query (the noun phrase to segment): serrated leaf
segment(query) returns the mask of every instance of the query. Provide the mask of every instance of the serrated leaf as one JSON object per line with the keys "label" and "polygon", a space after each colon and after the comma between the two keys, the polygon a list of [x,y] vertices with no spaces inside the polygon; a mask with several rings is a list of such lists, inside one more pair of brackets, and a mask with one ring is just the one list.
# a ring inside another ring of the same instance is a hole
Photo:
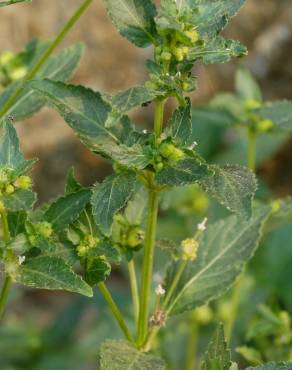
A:
{"label": "serrated leaf", "polygon": [[263,119],[271,120],[277,128],[284,130],[291,131],[292,129],[292,101],[278,101],[274,102],[268,103],[261,108],[255,112],[260,115]]}
{"label": "serrated leaf", "polygon": [[105,259],[99,257],[95,257],[88,260],[86,265],[85,280],[89,285],[93,287],[98,284],[98,283],[103,282],[107,279],[110,274],[111,270],[111,266],[110,265]]}
{"label": "serrated leaf", "polygon": [[66,195],[72,193],[74,193],[82,189],[82,185],[78,182],[75,176],[75,174],[74,167],[71,167],[69,171],[68,171],[66,184],[65,189],[65,193]]}
{"label": "serrated leaf", "polygon": [[42,289],[55,290],[64,290],[81,294],[90,297],[94,296],[93,295],[92,289],[60,258],[56,257],[39,256],[34,258],[28,259],[23,265],[19,266],[16,272],[13,276],[14,281],[29,287]]}
{"label": "serrated leaf", "polygon": [[272,363],[268,363],[255,367],[249,367],[245,369],[247,370],[292,370],[292,362],[270,362]]}
{"label": "serrated leaf", "polygon": [[236,72],[235,84],[236,90],[237,93],[240,98],[244,100],[251,100],[262,101],[262,98],[263,99],[261,90],[258,84],[248,69],[243,67],[239,67]]}
{"label": "serrated leaf", "polygon": [[140,351],[129,343],[125,341],[108,341],[102,344],[100,352],[100,362],[101,370],[164,370],[166,366],[163,360],[158,357],[154,356],[150,354],[146,354]]}
{"label": "serrated leaf", "polygon": [[169,165],[165,167],[160,171],[156,174],[156,180],[159,185],[174,186],[180,186],[195,183],[200,181],[206,177],[211,175],[213,173],[209,170],[208,166],[199,159],[194,157],[188,157],[184,159]]}
{"label": "serrated leaf", "polygon": [[129,89],[125,91],[120,92],[110,97],[109,101],[113,109],[113,111],[107,119],[106,126],[111,127],[120,121],[123,116],[129,112],[134,108],[138,107],[145,103],[150,102],[160,94],[156,91],[150,90],[143,86],[138,86]]}
{"label": "serrated leaf", "polygon": [[110,243],[105,241],[100,243],[99,243],[94,250],[90,254],[90,256],[98,257],[102,257],[104,258],[111,263],[114,263],[119,264],[121,261],[121,254],[119,250],[114,246]]}
{"label": "serrated leaf", "polygon": [[108,13],[113,22],[121,34],[133,43],[139,47],[146,47],[151,44],[155,36],[155,30],[154,19],[156,12],[155,7],[151,0],[104,0]]}
{"label": "serrated leaf", "polygon": [[177,144],[181,146],[187,146],[193,143],[192,136],[193,138],[193,128],[191,114],[191,103],[189,98],[185,107],[180,107],[176,110],[171,118],[167,128],[166,134],[170,135]]}
{"label": "serrated leaf", "polygon": [[49,207],[44,214],[45,220],[52,224],[53,228],[58,232],[66,228],[70,224],[74,222],[79,216],[90,201],[91,193],[90,189],[82,189],[78,191],[64,196],[59,198],[53,203]]}
{"label": "serrated leaf", "polygon": [[103,183],[98,184],[94,187],[91,201],[94,219],[96,223],[100,228],[102,232],[106,235],[110,234],[114,216],[120,209],[124,207],[134,192],[136,187],[136,174],[131,172],[127,173],[122,173],[109,176]]}
{"label": "serrated leaf", "polygon": [[6,6],[11,5],[22,2],[30,2],[33,0],[12,0],[8,1],[1,1],[0,3],[0,7],[2,7]]}
{"label": "serrated leaf", "polygon": [[225,63],[229,61],[234,57],[242,57],[248,54],[246,47],[242,45],[239,41],[233,40],[228,40],[218,36],[214,39],[210,41],[206,41],[206,44],[204,44],[200,47],[196,47],[191,50],[189,58],[195,61],[200,59],[205,64]]}
{"label": "serrated leaf", "polygon": [[1,200],[4,204],[6,209],[11,212],[16,212],[24,210],[28,210],[32,209],[32,208],[35,203],[37,199],[36,193],[30,190],[20,189],[16,189],[14,193],[9,195],[5,195],[5,194],[0,197]]}
{"label": "serrated leaf", "polygon": [[227,344],[225,340],[224,332],[224,328],[223,324],[219,324],[208,346],[208,348],[204,355],[201,366],[200,370],[229,370],[231,365],[231,351],[227,348]]}
{"label": "serrated leaf", "polygon": [[[35,78],[49,78],[53,80],[64,81],[68,80],[74,73],[80,61],[83,52],[83,48],[82,44],[75,44],[73,46],[63,50],[59,55],[50,57]],[[37,92],[32,90],[28,84],[21,95],[15,103],[6,114],[10,114],[18,121],[27,118],[41,109],[45,103],[44,97]],[[7,100],[12,96],[19,85],[19,82],[14,82],[0,95],[0,105],[4,105]],[[33,52],[36,54],[33,60],[37,59],[40,53],[44,48],[43,42],[39,42],[36,46],[36,50]],[[30,43],[27,47],[29,47]]]}
{"label": "serrated leaf", "polygon": [[[219,221],[208,227],[199,240],[199,245],[198,258],[192,263],[188,264],[179,282],[170,305],[170,315],[178,314],[206,304],[210,301],[216,299],[228,290],[232,285],[237,277],[242,271],[246,262],[252,257],[258,245],[262,232],[262,227],[270,212],[268,207],[255,209],[253,217],[248,220],[244,220],[236,216],[231,216],[225,219]],[[173,263],[168,272],[166,290],[172,282],[178,267],[177,263]]]}
{"label": "serrated leaf", "polygon": [[214,171],[214,175],[204,178],[200,183],[203,188],[207,193],[215,198],[229,210],[236,213],[241,216],[248,218],[251,216],[252,210],[252,203],[257,187],[257,183],[255,175],[248,168],[235,165],[226,165],[221,167],[214,165],[210,168]]}

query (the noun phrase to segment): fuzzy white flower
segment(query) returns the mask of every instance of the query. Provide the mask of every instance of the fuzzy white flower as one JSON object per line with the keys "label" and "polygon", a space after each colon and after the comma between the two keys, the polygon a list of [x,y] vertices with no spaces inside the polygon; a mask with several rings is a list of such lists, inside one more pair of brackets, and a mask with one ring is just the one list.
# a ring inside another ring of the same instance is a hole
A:
{"label": "fuzzy white flower", "polygon": [[197,225],[197,229],[200,231],[204,231],[206,230],[206,226],[208,219],[209,218],[205,218],[202,222]]}
{"label": "fuzzy white flower", "polygon": [[19,256],[18,259],[18,264],[21,265],[25,262],[26,257],[24,256]]}
{"label": "fuzzy white flower", "polygon": [[164,296],[166,292],[164,288],[163,288],[161,284],[160,284],[156,287],[155,291],[156,295],[160,296]]}

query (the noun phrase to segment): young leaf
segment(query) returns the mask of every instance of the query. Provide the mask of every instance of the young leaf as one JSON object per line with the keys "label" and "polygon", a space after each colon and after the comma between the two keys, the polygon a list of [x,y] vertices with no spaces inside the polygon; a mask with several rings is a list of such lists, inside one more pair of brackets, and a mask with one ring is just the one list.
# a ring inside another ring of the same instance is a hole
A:
{"label": "young leaf", "polygon": [[111,267],[109,263],[103,258],[97,257],[93,257],[95,258],[90,258],[88,262],[87,263],[85,276],[85,280],[89,285],[93,287],[99,283],[105,281],[110,274],[111,270]]}
{"label": "young leaf", "polygon": [[[232,285],[237,277],[242,271],[246,262],[252,257],[258,245],[262,232],[262,227],[270,212],[270,208],[262,207],[255,210],[253,217],[248,220],[244,220],[236,216],[231,216],[225,219],[219,221],[209,227],[199,240],[199,248],[198,257],[193,263],[189,263],[182,276],[179,283],[170,305],[170,314],[178,314],[206,304],[210,301],[217,298],[227,291]],[[166,287],[166,291],[171,283],[177,270],[179,261],[172,264],[168,272]]]}
{"label": "young leaf", "polygon": [[272,363],[268,363],[255,367],[249,367],[245,369],[247,370],[292,370],[292,362],[270,362]]}
{"label": "young leaf", "polygon": [[135,173],[130,172],[128,173],[123,173],[109,176],[103,183],[98,184],[94,187],[91,202],[95,221],[105,235],[109,235],[110,234],[114,216],[119,210],[125,206],[127,202],[133,194],[136,187],[136,177]]}
{"label": "young leaf", "polygon": [[229,370],[231,365],[231,351],[227,348],[227,344],[225,340],[224,331],[224,327],[222,323],[218,325],[218,326],[213,336],[206,352],[205,352],[201,366],[201,370]]}
{"label": "young leaf", "polygon": [[192,136],[193,130],[191,114],[191,104],[189,98],[185,107],[179,107],[174,113],[167,127],[167,134],[171,136],[175,143],[180,146],[187,146],[193,143]]}
{"label": "young leaf", "polygon": [[117,341],[108,341],[102,344],[100,352],[100,364],[101,370],[164,370],[166,366],[163,360],[158,357],[154,356],[150,354],[146,354],[140,351],[129,343],[125,341]]}
{"label": "young leaf", "polygon": [[64,290],[81,294],[90,297],[94,296],[92,290],[78,275],[76,275],[73,271],[61,258],[55,257],[40,256],[34,258],[28,259],[23,265],[19,266],[13,278],[18,283],[34,288],[54,290]]}
{"label": "young leaf", "polygon": [[180,186],[194,183],[200,181],[206,177],[213,175],[206,164],[201,162],[198,158],[189,157],[184,159],[169,165],[170,166],[165,167],[156,175],[156,179],[157,183],[161,185],[174,186]]}
{"label": "young leaf", "polygon": [[261,108],[255,112],[265,119],[272,121],[276,127],[283,130],[292,131],[292,101],[278,101],[274,102],[268,103]]}
{"label": "young leaf", "polygon": [[246,100],[251,100],[262,101],[262,98],[263,99],[261,90],[259,86],[248,69],[243,67],[241,67],[237,69],[236,74],[235,85],[237,94],[239,95],[241,99]]}
{"label": "young leaf", "polygon": [[[76,44],[64,50],[59,55],[50,57],[37,75],[37,78],[49,78],[53,80],[64,81],[68,80],[74,73],[80,61],[84,49],[82,44]],[[41,109],[45,105],[45,100],[43,96],[37,92],[32,90],[28,84],[22,94],[16,102],[7,113],[12,115],[17,121],[27,118]],[[19,82],[13,82],[0,96],[0,106],[6,102],[19,86]],[[36,43],[33,60],[37,59],[40,53],[44,48],[44,43],[40,41]],[[30,44],[26,47],[30,50]]]}
{"label": "young leaf", "polygon": [[75,221],[79,216],[89,202],[91,195],[91,191],[88,189],[82,189],[74,193],[69,194],[59,198],[53,203],[50,206],[46,211],[44,215],[45,220],[52,224],[53,227],[57,232],[62,230]]}
{"label": "young leaf", "polygon": [[74,193],[82,189],[82,185],[78,182],[75,176],[75,172],[73,167],[71,167],[69,171],[68,171],[66,184],[65,189],[65,194],[67,195],[71,193]]}
{"label": "young leaf", "polygon": [[138,47],[147,47],[152,43],[155,37],[155,31],[154,18],[156,14],[156,10],[154,5],[151,0],[104,0],[108,13],[113,22],[121,34]]}
{"label": "young leaf", "polygon": [[0,7],[2,7],[18,3],[23,2],[30,2],[33,0],[10,0],[8,1],[1,1],[0,3]]}
{"label": "young leaf", "polygon": [[251,217],[252,209],[252,201],[256,191],[257,187],[256,177],[248,168],[235,165],[226,165],[221,167],[217,166],[210,166],[214,171],[214,175],[205,178],[200,182],[203,188],[207,193],[215,198],[229,210],[247,218]]}

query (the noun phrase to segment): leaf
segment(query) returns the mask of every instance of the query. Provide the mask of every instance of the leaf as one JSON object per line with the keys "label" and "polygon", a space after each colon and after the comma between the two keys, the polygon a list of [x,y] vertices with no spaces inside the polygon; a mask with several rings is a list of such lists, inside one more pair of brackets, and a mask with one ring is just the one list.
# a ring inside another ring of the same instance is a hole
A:
{"label": "leaf", "polygon": [[[231,287],[235,280],[242,271],[246,262],[253,256],[257,247],[262,234],[262,227],[270,212],[269,207],[262,207],[255,210],[253,217],[248,220],[244,220],[236,216],[231,216],[227,218],[210,225],[199,239],[199,246],[198,257],[193,263],[189,263],[182,276],[171,301],[169,310],[172,315],[184,312],[206,304],[222,295]],[[178,268],[177,263],[173,263],[168,272],[166,284],[166,290],[168,289]]]}
{"label": "leaf", "polygon": [[251,216],[252,210],[252,203],[257,187],[257,183],[255,175],[248,168],[235,165],[227,165],[220,167],[215,165],[210,167],[214,170],[214,175],[204,178],[200,183],[205,191],[216,199],[229,210],[236,213],[241,216],[248,218]]}
{"label": "leaf", "polygon": [[98,184],[94,187],[91,201],[94,219],[96,223],[100,228],[102,232],[106,235],[110,234],[114,216],[120,209],[124,207],[134,192],[136,187],[136,177],[135,173],[130,172],[128,173],[122,173],[109,176],[103,183]]}
{"label": "leaf", "polygon": [[88,262],[87,263],[86,268],[85,279],[88,284],[93,287],[99,283],[105,281],[110,274],[111,270],[111,266],[110,265],[105,259],[98,257],[93,257],[95,258],[90,258]]}
{"label": "leaf", "polygon": [[245,369],[247,370],[292,370],[292,362],[270,362],[272,363],[268,363],[255,367],[249,367]]}
{"label": "leaf", "polygon": [[79,216],[90,201],[91,193],[90,189],[83,189],[73,193],[69,194],[59,198],[53,203],[49,207],[46,211],[44,215],[45,220],[52,224],[53,228],[58,232],[62,230],[75,221]]}
{"label": "leaf", "polygon": [[258,84],[248,69],[243,67],[241,67],[237,69],[236,74],[236,80],[235,84],[237,93],[240,97],[241,99],[246,100],[251,100],[262,101],[262,98],[263,99],[261,90]]}
{"label": "leaf", "polygon": [[213,173],[209,170],[208,166],[197,158],[193,157],[188,157],[163,168],[156,176],[156,180],[159,185],[175,186],[179,186],[183,185],[190,184],[200,181],[204,178],[211,175]]}
{"label": "leaf", "polygon": [[19,266],[13,278],[18,283],[34,288],[53,290],[64,290],[81,294],[90,297],[94,296],[92,290],[78,275],[76,275],[73,271],[61,258],[55,257],[40,256],[34,258],[28,259],[23,265]]}
{"label": "leaf", "polygon": [[109,116],[106,123],[106,127],[111,127],[120,121],[123,116],[134,108],[138,107],[145,103],[150,102],[158,96],[159,92],[152,90],[150,90],[143,86],[138,86],[129,89],[125,91],[120,92],[109,98],[109,102],[113,108],[113,112]]}
{"label": "leaf", "polygon": [[143,188],[141,187],[134,195],[133,197],[128,203],[124,213],[124,216],[127,221],[130,225],[140,225],[143,221],[148,201],[147,191]]}
{"label": "leaf", "polygon": [[11,0],[9,1],[1,1],[0,4],[0,8],[6,6],[11,5],[22,2],[30,2],[33,0]]}
{"label": "leaf", "polygon": [[152,43],[155,37],[155,31],[154,18],[156,14],[155,7],[151,0],[104,0],[108,13],[113,22],[121,34],[138,47],[147,47]]}
{"label": "leaf", "polygon": [[66,184],[65,189],[65,195],[72,193],[74,193],[82,189],[82,185],[78,182],[75,176],[75,174],[74,167],[71,167],[69,171],[68,171]]}
{"label": "leaf", "polygon": [[210,124],[224,127],[228,127],[236,125],[238,123],[238,119],[231,113],[223,108],[214,108],[210,106],[204,107],[196,107],[192,110],[193,130],[195,135],[196,128],[196,124],[206,124],[204,125]]}
{"label": "leaf", "polygon": [[170,120],[168,125],[166,134],[170,135],[174,141],[176,143],[181,146],[187,146],[193,143],[192,136],[193,130],[191,114],[191,104],[189,98],[185,107],[179,107],[174,113]]}
{"label": "leaf", "polygon": [[[79,64],[83,52],[83,48],[82,44],[75,44],[73,46],[63,50],[59,55],[50,57],[35,78],[49,78],[53,80],[64,81],[68,80],[74,73]],[[29,84],[27,84],[24,91],[7,113],[12,115],[17,121],[27,118],[41,109],[45,103],[44,97],[37,92],[32,90]],[[19,85],[19,82],[14,82],[0,96],[0,105],[4,105],[7,100],[12,96]],[[35,47],[37,49],[33,52],[36,54],[33,60],[37,60],[40,53],[44,48],[43,42],[39,42]],[[26,47],[30,49],[30,44]]]}
{"label": "leaf", "polygon": [[191,50],[189,58],[194,61],[201,60],[205,64],[226,63],[233,57],[242,57],[248,54],[247,48],[238,41],[232,40],[228,40],[218,36],[214,39],[212,41],[208,41],[200,47],[196,47]]}
{"label": "leaf", "polygon": [[255,365],[259,365],[263,363],[263,360],[260,352],[257,350],[251,347],[243,346],[236,348],[236,352],[240,354],[249,364]]}
{"label": "leaf", "polygon": [[256,113],[265,119],[272,121],[277,128],[284,130],[291,131],[292,129],[292,101],[287,101],[278,101],[265,104],[262,108],[256,110]]}
{"label": "leaf", "polygon": [[158,357],[154,356],[150,354],[146,354],[140,351],[129,343],[125,341],[117,341],[107,341],[102,344],[100,352],[100,362],[101,370],[164,370],[166,366],[163,360]]}
{"label": "leaf", "polygon": [[35,203],[37,199],[36,193],[30,190],[20,189],[16,189],[16,190],[13,194],[7,195],[2,195],[0,199],[4,204],[6,209],[11,212],[16,212],[24,210],[28,210],[32,209],[32,208]]}
{"label": "leaf", "polygon": [[204,355],[201,366],[201,370],[229,370],[231,365],[231,351],[227,348],[227,344],[225,340],[224,331],[224,327],[222,323],[218,325],[218,326],[210,342],[207,350]]}

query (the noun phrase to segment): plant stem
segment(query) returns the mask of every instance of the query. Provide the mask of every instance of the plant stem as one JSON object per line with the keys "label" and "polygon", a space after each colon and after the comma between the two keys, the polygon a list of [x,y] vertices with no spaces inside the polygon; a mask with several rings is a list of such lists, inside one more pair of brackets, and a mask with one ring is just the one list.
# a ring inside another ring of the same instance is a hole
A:
{"label": "plant stem", "polygon": [[198,341],[199,329],[199,325],[196,319],[195,314],[193,311],[189,319],[189,332],[187,344],[186,361],[186,365],[185,369],[188,370],[195,370],[196,364],[196,356]]}
{"label": "plant stem", "polygon": [[[6,276],[5,276],[3,285],[0,296],[0,320],[2,319],[4,312],[5,306],[9,293],[12,284],[12,280],[8,275]],[[7,215],[6,211],[3,211],[0,213],[1,217],[2,224],[3,240],[6,245],[10,242],[10,235],[8,222]]]}
{"label": "plant stem", "polygon": [[120,311],[114,301],[111,294],[104,283],[100,283],[99,282],[98,287],[101,293],[108,304],[115,318],[119,325],[127,340],[128,340],[133,343],[133,339],[131,334],[124,320]]}
{"label": "plant stem", "polygon": [[232,334],[238,311],[238,310],[240,303],[240,297],[243,278],[243,276],[239,276],[239,278],[236,284],[233,289],[232,293],[231,304],[231,309],[230,309],[228,321],[226,323],[225,328],[226,336],[226,340],[228,344],[230,343],[232,338]]}
{"label": "plant stem", "polygon": [[167,309],[168,303],[169,303],[174,292],[181,277],[187,265],[187,261],[181,261],[180,263],[177,271],[170,287],[168,291],[167,292],[165,299],[163,303],[163,309]]}
{"label": "plant stem", "polygon": [[248,168],[255,172],[256,168],[256,133],[251,129],[249,129],[248,132],[248,158],[247,160]]}
{"label": "plant stem", "polygon": [[[142,345],[146,336],[148,325],[149,304],[151,288],[153,269],[155,243],[157,223],[158,213],[158,191],[153,187],[149,189],[148,213],[146,234],[145,239],[144,254],[142,275],[140,302],[140,306],[138,324],[138,332],[137,339],[138,345]],[[158,147],[163,125],[164,107],[164,100],[160,99],[156,99],[155,104],[154,132],[155,136],[155,146]],[[152,181],[154,181],[154,175],[152,175]]]}
{"label": "plant stem", "polygon": [[128,268],[130,281],[132,297],[133,304],[134,314],[136,325],[138,325],[139,305],[139,296],[137,280],[136,274],[135,263],[133,258],[128,264]]}
{"label": "plant stem", "polygon": [[67,34],[71,29],[84,12],[92,2],[94,0],[84,0],[81,5],[76,11],[66,24],[59,34],[51,44],[44,52],[36,63],[15,91],[6,102],[2,108],[0,112],[0,119],[7,114],[23,91],[26,82],[30,80],[36,76],[36,75],[46,62],[53,52],[59,45],[63,40]]}

